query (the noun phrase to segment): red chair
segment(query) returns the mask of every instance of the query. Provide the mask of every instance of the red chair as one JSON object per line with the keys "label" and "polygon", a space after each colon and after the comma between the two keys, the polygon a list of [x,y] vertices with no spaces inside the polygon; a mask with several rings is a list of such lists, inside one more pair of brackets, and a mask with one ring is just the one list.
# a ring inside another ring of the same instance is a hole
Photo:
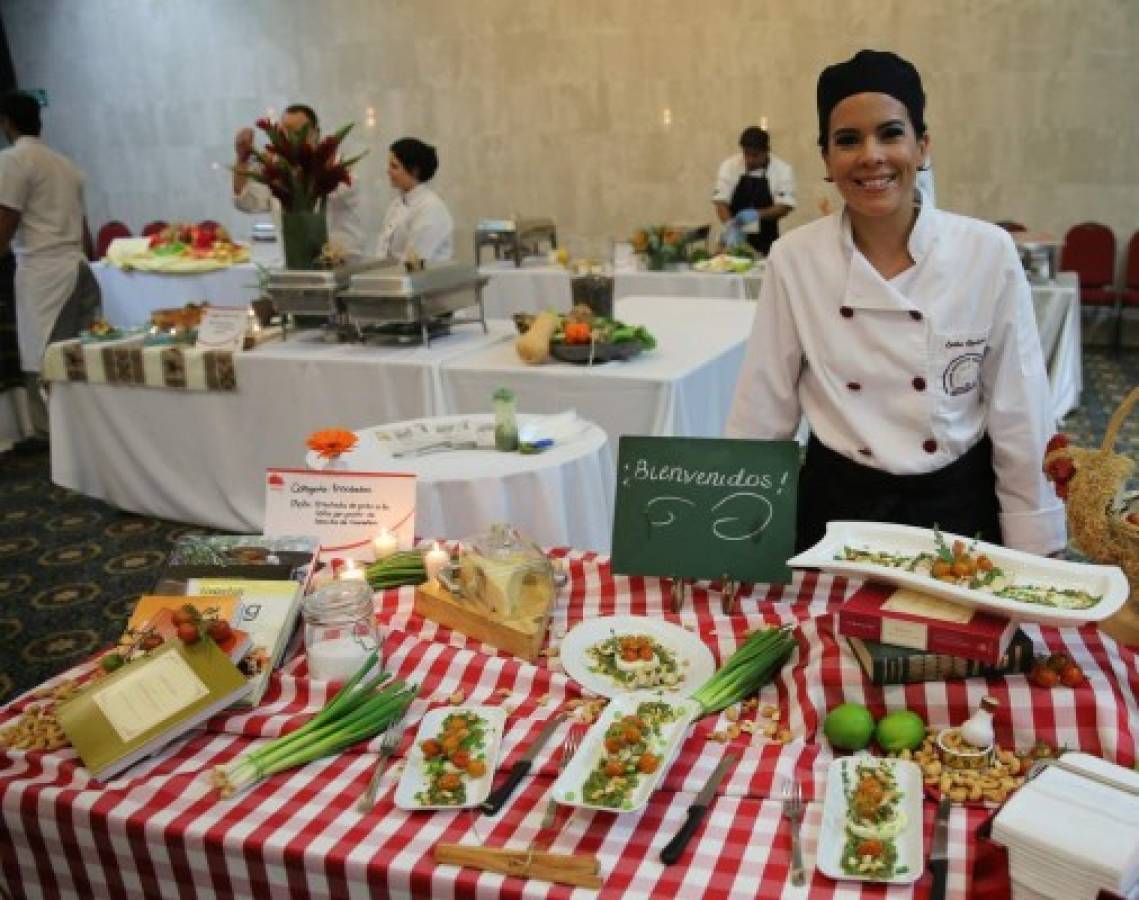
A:
{"label": "red chair", "polygon": [[1121,293],[1122,306],[1139,306],[1139,230],[1132,235],[1128,245],[1124,287]]}
{"label": "red chair", "polygon": [[1114,288],[1116,243],[1114,233],[1107,227],[1099,223],[1085,222],[1072,228],[1067,232],[1061,254],[1060,270],[1077,272],[1079,277],[1081,304],[1089,306],[1113,306],[1118,298]]}
{"label": "red chair", "polygon": [[1003,220],[995,222],[995,224],[1011,233],[1027,232],[1028,230],[1025,225],[1019,222],[1010,220]]}
{"label": "red chair", "polygon": [[155,220],[146,224],[141,231],[141,235],[145,237],[149,237],[162,231],[168,227],[168,223],[162,220]]}
{"label": "red chair", "polygon": [[129,237],[133,234],[123,222],[116,220],[112,220],[101,227],[97,234],[95,249],[95,260],[104,258],[109,247],[113,240],[123,237]]}

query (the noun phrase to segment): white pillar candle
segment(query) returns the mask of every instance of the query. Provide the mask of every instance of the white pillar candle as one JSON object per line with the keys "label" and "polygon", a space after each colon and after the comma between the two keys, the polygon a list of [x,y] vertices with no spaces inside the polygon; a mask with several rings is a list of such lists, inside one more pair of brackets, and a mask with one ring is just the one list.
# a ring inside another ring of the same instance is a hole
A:
{"label": "white pillar candle", "polygon": [[450,555],[448,551],[441,548],[438,542],[434,542],[433,548],[424,554],[424,562],[427,579],[430,582],[436,579],[440,571],[450,564]]}
{"label": "white pillar candle", "polygon": [[373,541],[373,547],[376,561],[381,560],[390,556],[396,552],[398,548],[398,542],[396,536],[388,528],[383,528]]}

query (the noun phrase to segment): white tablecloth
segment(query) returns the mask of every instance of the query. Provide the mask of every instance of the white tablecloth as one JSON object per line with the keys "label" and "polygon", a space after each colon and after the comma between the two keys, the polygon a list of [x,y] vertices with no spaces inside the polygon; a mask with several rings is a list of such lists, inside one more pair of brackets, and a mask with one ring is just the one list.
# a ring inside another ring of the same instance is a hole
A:
{"label": "white tablecloth", "polygon": [[[423,424],[430,428],[470,420],[489,423],[491,415],[473,416],[450,416],[389,424],[356,432],[361,440],[354,450],[340,458],[348,470],[414,472],[417,476],[416,533],[422,536],[455,539],[469,538],[484,531],[490,522],[510,522],[529,538],[544,546],[572,546],[608,553],[611,541],[615,471],[604,430],[583,420],[581,433],[539,454],[501,453],[491,449],[451,450],[418,456],[393,457],[389,442],[379,438],[377,434]],[[534,416],[518,416],[519,426],[534,420]],[[305,462],[314,467],[314,455],[310,452]]]}
{"label": "white tablecloth", "polygon": [[122,270],[106,262],[92,263],[92,269],[101,288],[104,318],[113,326],[127,328],[147,323],[153,309],[179,307],[192,302],[208,301],[214,305],[243,307],[259,296],[257,267],[251,262],[238,264],[211,272],[199,274],[168,274]]}
{"label": "white tablecloth", "polygon": [[53,383],[50,397],[52,476],[56,483],[131,511],[240,532],[261,530],[264,511],[264,469],[269,466],[294,466],[304,458],[306,437],[313,431],[330,427],[354,428],[441,413],[439,363],[506,339],[511,324],[500,321],[487,336],[476,326],[457,327],[452,335],[434,341],[430,348],[385,348],[321,343],[312,332],[236,355],[236,392],[190,392],[75,382]]}
{"label": "white tablecloth", "polygon": [[711,299],[699,302],[672,298],[627,298],[617,302],[616,315],[624,321],[647,326],[658,340],[658,348],[628,360],[590,367],[551,361],[537,367],[523,364],[510,343],[496,344],[442,364],[444,405],[453,412],[477,412],[487,409],[494,391],[503,385],[514,390],[521,412],[552,413],[571,408],[606,430],[612,451],[616,454],[619,435],[721,436],[756,306],[749,302]]}
{"label": "white tablecloth", "polygon": [[[502,263],[481,266],[480,272],[490,280],[483,292],[487,318],[507,318],[515,312],[534,313],[547,309],[567,312],[572,304],[571,276],[567,270],[558,266],[507,268]],[[762,275],[758,271],[745,274],[703,273],[689,270],[660,272],[641,271],[619,272],[615,275],[614,299],[638,296],[737,299],[757,299]]]}
{"label": "white tablecloth", "polygon": [[1078,406],[1082,385],[1081,317],[1080,312],[1078,278],[1074,272],[1060,272],[1055,282],[1033,286],[1032,293],[1038,329],[1049,377],[1054,417],[1058,424],[1073,409]]}

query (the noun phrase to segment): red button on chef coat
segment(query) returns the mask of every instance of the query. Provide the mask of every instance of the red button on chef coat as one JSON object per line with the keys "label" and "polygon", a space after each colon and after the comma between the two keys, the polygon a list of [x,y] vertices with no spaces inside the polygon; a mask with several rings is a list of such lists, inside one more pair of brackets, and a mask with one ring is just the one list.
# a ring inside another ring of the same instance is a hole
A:
{"label": "red button on chef coat", "polygon": [[923,449],[928,453],[934,453],[938,448],[936,440],[932,439],[927,439],[923,444]]}

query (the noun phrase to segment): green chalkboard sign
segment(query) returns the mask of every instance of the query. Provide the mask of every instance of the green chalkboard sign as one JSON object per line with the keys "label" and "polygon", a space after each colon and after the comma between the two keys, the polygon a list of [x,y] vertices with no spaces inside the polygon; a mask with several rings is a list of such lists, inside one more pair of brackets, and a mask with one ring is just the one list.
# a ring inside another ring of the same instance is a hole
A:
{"label": "green chalkboard sign", "polygon": [[727,577],[739,581],[785,583],[791,579],[786,560],[793,554],[800,450],[795,441],[782,441],[622,436],[619,445],[612,560],[614,573],[712,579]]}

